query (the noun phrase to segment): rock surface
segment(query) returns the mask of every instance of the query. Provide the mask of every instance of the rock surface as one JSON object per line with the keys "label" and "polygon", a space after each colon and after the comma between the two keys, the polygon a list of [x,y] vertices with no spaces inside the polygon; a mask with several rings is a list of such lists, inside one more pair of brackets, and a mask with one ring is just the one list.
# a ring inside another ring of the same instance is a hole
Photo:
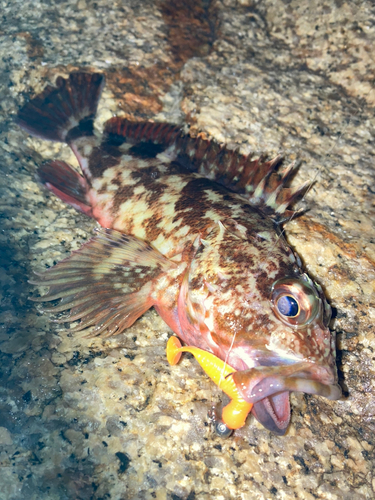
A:
{"label": "rock surface", "polygon": [[[179,499],[340,499],[363,500],[375,497],[374,457],[375,433],[375,331],[375,222],[373,146],[374,142],[374,5],[371,1],[305,0],[141,1],[112,2],[84,0],[53,2],[2,1],[0,97],[1,232],[0,307],[0,500]],[[42,270],[63,258],[89,238],[94,224],[40,188],[33,177],[38,163],[53,157],[76,163],[67,147],[29,138],[12,123],[14,113],[30,97],[58,76],[77,68],[104,71],[108,82],[100,108],[98,126],[115,113],[190,125],[191,129],[255,154],[284,154],[287,161],[299,158],[302,166],[294,182],[316,181],[306,198],[309,213],[285,226],[286,237],[301,256],[310,275],[323,285],[336,314],[331,327],[337,334],[340,381],[345,390],[345,399],[335,402],[302,394],[292,395],[292,423],[286,437],[273,436],[250,418],[248,425],[225,442],[214,436],[205,416],[211,404],[218,402],[222,396],[188,355],[177,367],[168,366],[164,353],[169,330],[153,310],[122,335],[109,339],[89,339],[60,330],[27,299],[34,288],[27,284],[34,270]]]}

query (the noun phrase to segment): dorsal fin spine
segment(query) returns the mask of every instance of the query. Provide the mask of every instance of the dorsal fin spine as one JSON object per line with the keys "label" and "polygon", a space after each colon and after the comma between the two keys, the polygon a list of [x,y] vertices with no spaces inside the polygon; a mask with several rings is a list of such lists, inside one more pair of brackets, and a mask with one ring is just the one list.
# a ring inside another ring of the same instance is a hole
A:
{"label": "dorsal fin spine", "polygon": [[144,142],[153,142],[173,148],[174,161],[189,170],[219,183],[242,196],[250,202],[278,221],[286,210],[306,188],[306,184],[292,190],[284,187],[298,167],[295,162],[289,165],[282,171],[278,172],[277,168],[282,160],[281,154],[266,162],[262,156],[253,160],[252,154],[243,155],[211,140],[206,140],[200,136],[195,138],[183,133],[179,127],[164,123],[142,122],[132,122],[122,118],[112,118],[105,124],[105,133],[119,135],[131,143]]}

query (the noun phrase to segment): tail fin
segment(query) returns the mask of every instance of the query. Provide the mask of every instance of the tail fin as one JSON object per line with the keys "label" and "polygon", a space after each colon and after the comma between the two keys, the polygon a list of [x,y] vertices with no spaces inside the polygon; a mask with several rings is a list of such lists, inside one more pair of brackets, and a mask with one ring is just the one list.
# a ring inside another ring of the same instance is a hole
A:
{"label": "tail fin", "polygon": [[68,80],[58,76],[55,87],[48,85],[43,92],[31,100],[20,110],[16,119],[16,123],[32,135],[44,139],[68,143],[78,137],[93,135],[93,123],[100,95],[105,82],[104,75],[97,73],[92,74],[80,72],[70,74]]}

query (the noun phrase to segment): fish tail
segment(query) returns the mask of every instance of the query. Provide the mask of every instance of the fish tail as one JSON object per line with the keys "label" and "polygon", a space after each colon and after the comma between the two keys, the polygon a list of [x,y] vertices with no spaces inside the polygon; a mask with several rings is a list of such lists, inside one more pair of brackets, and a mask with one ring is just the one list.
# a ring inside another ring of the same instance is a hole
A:
{"label": "fish tail", "polygon": [[43,139],[68,143],[80,137],[93,135],[93,124],[101,92],[105,82],[104,75],[97,73],[91,73],[76,72],[69,75],[69,78],[65,79],[59,76],[56,80],[55,88],[49,85],[39,94],[27,103],[19,112],[16,118],[16,123],[32,135]]}

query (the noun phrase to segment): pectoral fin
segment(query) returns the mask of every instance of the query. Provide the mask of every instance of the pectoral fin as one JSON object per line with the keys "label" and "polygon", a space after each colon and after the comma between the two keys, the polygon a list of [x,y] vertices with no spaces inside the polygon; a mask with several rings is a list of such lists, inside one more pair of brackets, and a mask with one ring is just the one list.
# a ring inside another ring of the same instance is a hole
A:
{"label": "pectoral fin", "polygon": [[107,336],[120,333],[129,326],[153,305],[152,290],[157,279],[175,265],[147,243],[132,236],[123,234],[114,230],[100,229],[96,236],[69,257],[39,276],[37,280],[30,281],[33,284],[49,286],[49,293],[35,300],[43,302],[62,299],[57,306],[45,310],[49,312],[62,312],[70,309],[70,315],[56,321],[60,322],[81,320],[75,331],[79,331],[95,325],[95,329],[90,334],[94,336],[103,334]]}

